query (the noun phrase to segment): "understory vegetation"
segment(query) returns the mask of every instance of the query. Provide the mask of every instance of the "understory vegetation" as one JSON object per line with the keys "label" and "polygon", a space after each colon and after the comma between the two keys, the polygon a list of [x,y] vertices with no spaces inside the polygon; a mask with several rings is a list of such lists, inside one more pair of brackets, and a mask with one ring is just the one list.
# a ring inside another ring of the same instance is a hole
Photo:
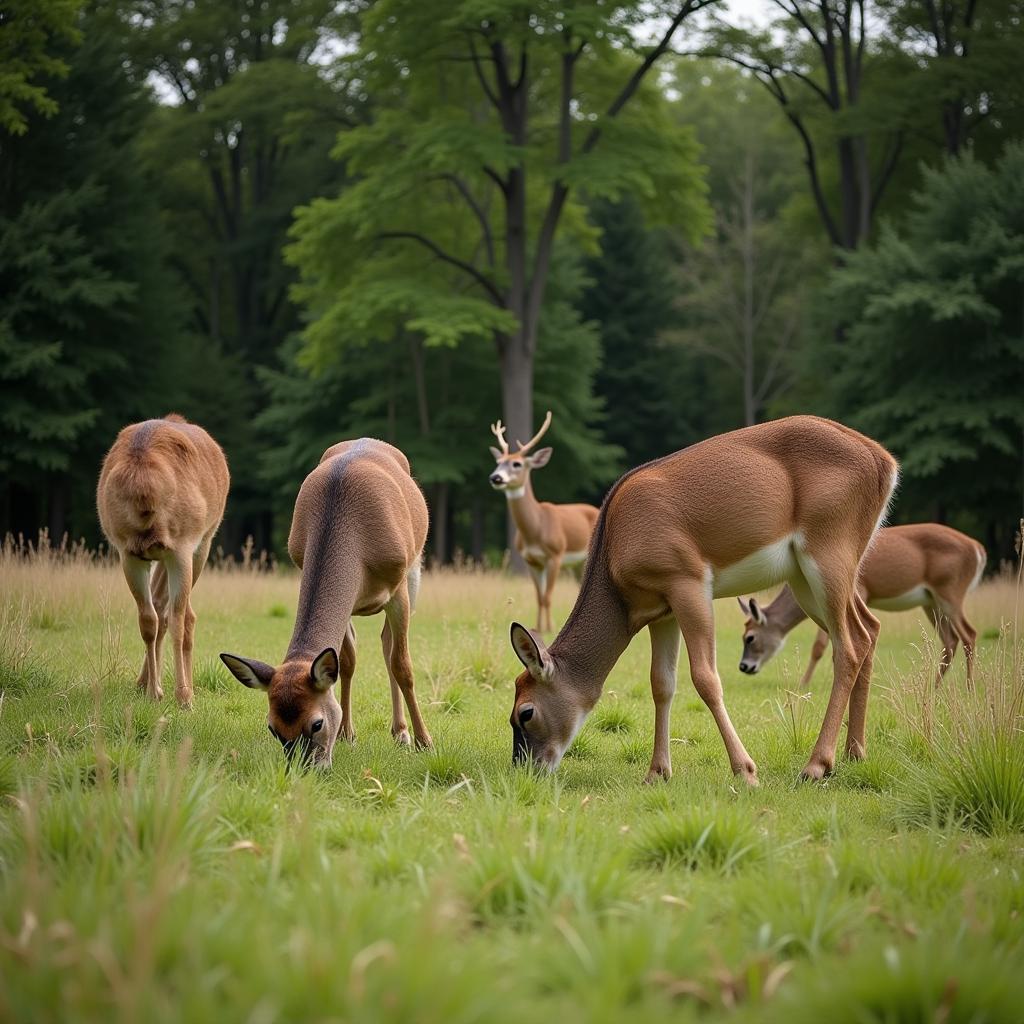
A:
{"label": "understory vegetation", "polygon": [[[821,786],[795,782],[828,697],[824,670],[809,694],[795,691],[814,631],[801,626],[777,661],[753,680],[738,674],[740,616],[734,602],[719,602],[719,660],[731,715],[760,769],[761,787],[749,791],[733,781],[714,723],[688,683],[684,660],[672,720],[673,779],[643,787],[653,728],[645,638],[639,636],[615,669],[594,715],[555,777],[513,769],[507,720],[517,662],[507,644],[507,622],[533,607],[527,581],[494,573],[443,570],[426,575],[411,633],[418,688],[437,747],[432,753],[395,748],[389,734],[388,690],[373,619],[358,620],[359,660],[354,689],[355,745],[338,744],[329,774],[289,774],[265,723],[265,698],[236,684],[215,658],[225,648],[274,662],[285,648],[295,608],[297,577],[285,572],[211,570],[198,584],[195,710],[147,702],[133,687],[141,652],[132,604],[117,569],[83,555],[3,558],[0,615],[0,1019],[28,1021],[351,1020],[369,1021],[678,1020],[909,1022],[1019,1021],[1024,998],[1024,730],[1024,677],[1017,589],[1010,578],[986,583],[967,602],[981,639],[976,691],[967,691],[961,655],[938,693],[931,686],[936,649],[922,616],[885,614],[869,715],[868,761],[844,764]],[[555,622],[567,614],[576,584],[566,576],[556,588]]]}

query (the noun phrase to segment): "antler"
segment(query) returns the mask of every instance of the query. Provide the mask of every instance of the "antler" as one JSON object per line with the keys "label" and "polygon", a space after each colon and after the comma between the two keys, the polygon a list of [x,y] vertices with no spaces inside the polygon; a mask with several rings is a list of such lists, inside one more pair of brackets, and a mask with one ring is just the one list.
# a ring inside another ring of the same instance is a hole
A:
{"label": "antler", "polygon": [[490,429],[496,438],[501,447],[503,453],[508,454],[509,448],[504,436],[506,427],[504,427],[499,419],[496,423],[492,424]]}
{"label": "antler", "polygon": [[548,409],[545,419],[541,428],[527,444],[523,445],[517,440],[521,452],[526,452],[536,444],[545,433],[550,425],[552,417],[552,413]]}

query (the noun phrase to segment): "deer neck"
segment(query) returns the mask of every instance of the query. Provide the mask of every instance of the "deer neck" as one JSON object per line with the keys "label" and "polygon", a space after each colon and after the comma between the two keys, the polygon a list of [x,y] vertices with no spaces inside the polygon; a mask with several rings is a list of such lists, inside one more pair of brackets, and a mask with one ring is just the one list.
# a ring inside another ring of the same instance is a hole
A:
{"label": "deer neck", "polygon": [[787,584],[777,596],[764,610],[770,621],[775,622],[785,635],[808,617],[797,601],[793,592]]}
{"label": "deer neck", "polygon": [[627,606],[611,577],[603,552],[598,551],[589,561],[577,600],[569,617],[548,650],[556,666],[556,677],[576,694],[579,703],[587,712],[597,703],[608,675],[628,645],[632,637]]}
{"label": "deer neck", "polygon": [[531,479],[528,474],[521,487],[514,490],[507,490],[505,494],[509,510],[515,524],[520,533],[527,538],[535,536],[541,532],[540,528],[543,515],[543,511],[533,492]]}
{"label": "deer neck", "polygon": [[362,574],[361,565],[354,555],[358,539],[350,529],[343,530],[337,516],[328,514],[323,521],[312,527],[304,554],[296,619],[285,660],[314,658],[327,647],[339,649],[349,625],[359,594]]}

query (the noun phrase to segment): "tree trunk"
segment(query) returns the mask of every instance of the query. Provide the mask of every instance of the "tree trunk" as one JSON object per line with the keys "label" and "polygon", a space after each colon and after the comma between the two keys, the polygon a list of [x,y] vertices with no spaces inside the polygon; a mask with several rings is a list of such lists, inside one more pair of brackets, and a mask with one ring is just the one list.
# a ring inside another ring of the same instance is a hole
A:
{"label": "tree trunk", "polygon": [[[532,351],[525,347],[522,328],[516,334],[506,339],[501,347],[500,358],[503,418],[507,428],[506,437],[511,448],[516,442],[529,440],[533,432],[533,375],[534,359]],[[509,512],[506,521],[506,542],[511,558],[510,564],[514,572],[525,573],[525,564],[514,547],[515,525]]]}

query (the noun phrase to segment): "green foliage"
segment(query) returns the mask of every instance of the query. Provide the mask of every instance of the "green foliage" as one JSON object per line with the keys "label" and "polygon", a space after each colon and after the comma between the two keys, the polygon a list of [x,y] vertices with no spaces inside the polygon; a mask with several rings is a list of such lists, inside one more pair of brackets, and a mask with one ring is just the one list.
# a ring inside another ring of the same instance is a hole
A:
{"label": "green foliage", "polygon": [[[84,43],[66,53],[68,76],[47,86],[59,109],[51,117],[31,117],[27,134],[5,141],[0,202],[0,279],[4,293],[0,321],[0,467],[5,477],[41,491],[55,486],[90,495],[79,504],[78,522],[91,522],[95,465],[116,431],[127,419],[169,411],[152,405],[163,402],[177,380],[176,370],[163,361],[180,325],[176,293],[167,287],[162,265],[167,254],[151,187],[137,167],[137,138],[149,110],[149,101],[123,70],[118,42],[105,15],[90,11],[82,20]],[[146,357],[136,358],[140,339],[146,339]]]}
{"label": "green foliage", "polygon": [[902,227],[887,224],[875,245],[848,257],[834,276],[828,295],[832,324],[844,326],[844,340],[821,348],[821,360],[830,363],[830,389],[835,413],[890,446],[900,458],[907,489],[916,495],[942,481],[943,500],[953,509],[960,504],[987,504],[989,517],[1011,520],[1020,506],[1019,472],[1024,432],[1024,351],[1020,331],[1024,277],[1024,147],[1014,144],[991,169],[969,157],[950,162],[942,171],[928,171]]}
{"label": "green foliage", "polygon": [[77,20],[83,0],[6,0],[0,16],[0,128],[12,135],[23,135],[29,128],[29,116],[53,117],[58,108],[58,102],[49,92],[46,80],[62,78],[69,72],[65,53],[61,52],[67,44],[77,42],[80,36]]}
{"label": "green foliage", "polygon": [[763,839],[746,814],[740,809],[726,806],[707,809],[696,807],[663,815],[645,827],[635,844],[634,859],[640,864],[661,868],[681,867],[693,870],[706,867],[729,873],[742,864],[756,862],[765,852]]}

